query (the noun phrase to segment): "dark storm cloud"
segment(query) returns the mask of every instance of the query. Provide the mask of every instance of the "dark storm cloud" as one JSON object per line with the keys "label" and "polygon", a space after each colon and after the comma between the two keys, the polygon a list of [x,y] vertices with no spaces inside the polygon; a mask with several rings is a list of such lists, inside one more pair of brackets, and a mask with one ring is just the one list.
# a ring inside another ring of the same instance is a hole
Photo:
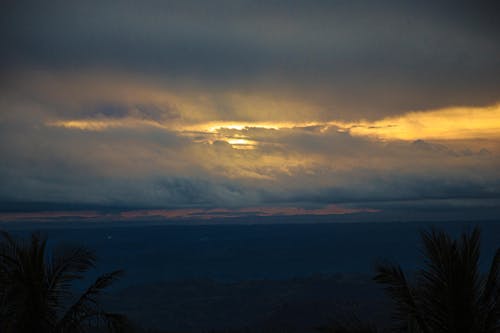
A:
{"label": "dark storm cloud", "polygon": [[8,1],[1,13],[2,70],[27,67],[48,69],[83,70],[87,68],[111,68],[154,75],[201,81],[205,84],[247,86],[256,80],[295,86],[325,103],[335,102],[332,106],[337,114],[348,117],[352,109],[365,116],[373,117],[375,112],[395,113],[402,110],[435,108],[453,104],[490,104],[497,101],[500,72],[499,22],[494,18],[498,5],[491,1],[468,2],[464,1],[420,2],[394,1],[196,1],[142,2],[89,1],[81,2],[56,1],[44,2]]}

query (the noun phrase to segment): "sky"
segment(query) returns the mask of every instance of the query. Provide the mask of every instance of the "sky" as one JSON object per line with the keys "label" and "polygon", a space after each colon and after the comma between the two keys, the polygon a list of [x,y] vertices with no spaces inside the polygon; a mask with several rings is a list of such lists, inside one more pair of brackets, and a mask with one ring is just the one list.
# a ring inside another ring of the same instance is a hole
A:
{"label": "sky", "polygon": [[311,215],[311,221],[320,216],[369,220],[498,219],[500,212],[500,37],[499,4],[494,1],[362,1],[278,0],[86,1],[19,1],[3,0],[0,12],[0,221],[79,219],[90,221],[148,219],[182,220]]}

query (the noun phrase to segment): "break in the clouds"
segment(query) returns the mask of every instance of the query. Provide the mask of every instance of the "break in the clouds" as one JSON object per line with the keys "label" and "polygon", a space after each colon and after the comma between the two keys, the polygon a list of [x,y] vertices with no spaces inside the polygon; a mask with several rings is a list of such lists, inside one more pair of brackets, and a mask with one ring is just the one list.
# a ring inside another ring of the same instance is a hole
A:
{"label": "break in the clouds", "polygon": [[500,199],[500,31],[495,2],[430,2],[378,1],[145,1],[51,2],[7,1],[1,10],[0,170],[2,219],[42,217],[123,218],[157,216],[173,218],[181,216],[216,218],[246,215],[326,215],[364,214],[395,219],[421,212],[462,212],[477,213],[484,218],[496,218]]}

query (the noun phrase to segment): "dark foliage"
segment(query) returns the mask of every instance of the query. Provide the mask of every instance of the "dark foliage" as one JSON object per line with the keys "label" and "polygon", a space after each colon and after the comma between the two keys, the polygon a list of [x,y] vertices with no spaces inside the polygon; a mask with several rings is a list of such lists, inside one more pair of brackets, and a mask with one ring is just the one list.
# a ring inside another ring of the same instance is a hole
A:
{"label": "dark foliage", "polygon": [[14,239],[8,232],[1,232],[2,240],[0,244],[0,332],[30,333],[34,332],[45,333],[83,332],[92,327],[106,326],[109,331],[116,332],[121,332],[125,321],[123,316],[103,311],[100,306],[98,296],[117,279],[122,275],[123,271],[116,271],[100,276],[80,295],[74,295],[72,291],[73,283],[84,278],[83,274],[95,266],[96,257],[93,252],[83,247],[60,247],[49,253],[46,247],[47,240],[35,232],[28,241]]}
{"label": "dark foliage", "polygon": [[376,267],[375,281],[384,285],[387,293],[394,301],[396,306],[395,320],[400,324],[397,328],[403,331],[430,333],[490,333],[499,332],[500,328],[500,247],[496,252],[488,273],[483,276],[479,270],[480,244],[480,230],[476,227],[471,233],[463,233],[459,239],[455,240],[444,232],[432,229],[421,234],[425,259],[425,267],[417,271],[416,282],[411,285],[400,266],[388,264],[381,264]]}

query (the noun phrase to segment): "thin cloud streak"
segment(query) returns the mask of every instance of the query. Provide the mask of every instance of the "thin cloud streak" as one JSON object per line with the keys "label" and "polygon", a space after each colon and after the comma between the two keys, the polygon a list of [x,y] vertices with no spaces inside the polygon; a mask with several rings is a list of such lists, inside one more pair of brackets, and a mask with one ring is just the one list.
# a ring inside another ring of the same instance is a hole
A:
{"label": "thin cloud streak", "polygon": [[346,208],[336,205],[329,205],[323,208],[313,209],[307,209],[295,207],[255,207],[235,209],[216,208],[208,209],[177,209],[131,210],[119,212],[77,211],[23,212],[0,212],[0,221],[6,222],[25,221],[55,221],[63,219],[94,220],[99,220],[106,219],[114,221],[122,221],[144,219],[159,218],[168,220],[183,219],[181,220],[198,219],[207,220],[225,218],[255,216],[263,216],[267,217],[278,216],[301,216],[305,215],[314,216],[337,215],[364,213],[376,213],[381,210],[368,208]]}
{"label": "thin cloud streak", "polygon": [[107,214],[102,214],[96,211],[50,211],[46,212],[0,212],[0,221],[22,221],[26,220],[43,221],[47,221],[61,219],[76,219],[74,218],[91,220],[92,219],[101,218],[105,216],[110,216]]}
{"label": "thin cloud streak", "polygon": [[329,205],[325,207],[317,209],[309,209],[294,207],[252,207],[236,209],[194,209],[172,210],[145,210],[122,212],[119,216],[129,219],[134,219],[144,217],[186,218],[192,218],[211,219],[229,217],[256,216],[288,216],[309,215],[313,216],[330,215],[338,215],[362,213],[376,213],[381,210],[366,208],[346,208],[336,205]]}

